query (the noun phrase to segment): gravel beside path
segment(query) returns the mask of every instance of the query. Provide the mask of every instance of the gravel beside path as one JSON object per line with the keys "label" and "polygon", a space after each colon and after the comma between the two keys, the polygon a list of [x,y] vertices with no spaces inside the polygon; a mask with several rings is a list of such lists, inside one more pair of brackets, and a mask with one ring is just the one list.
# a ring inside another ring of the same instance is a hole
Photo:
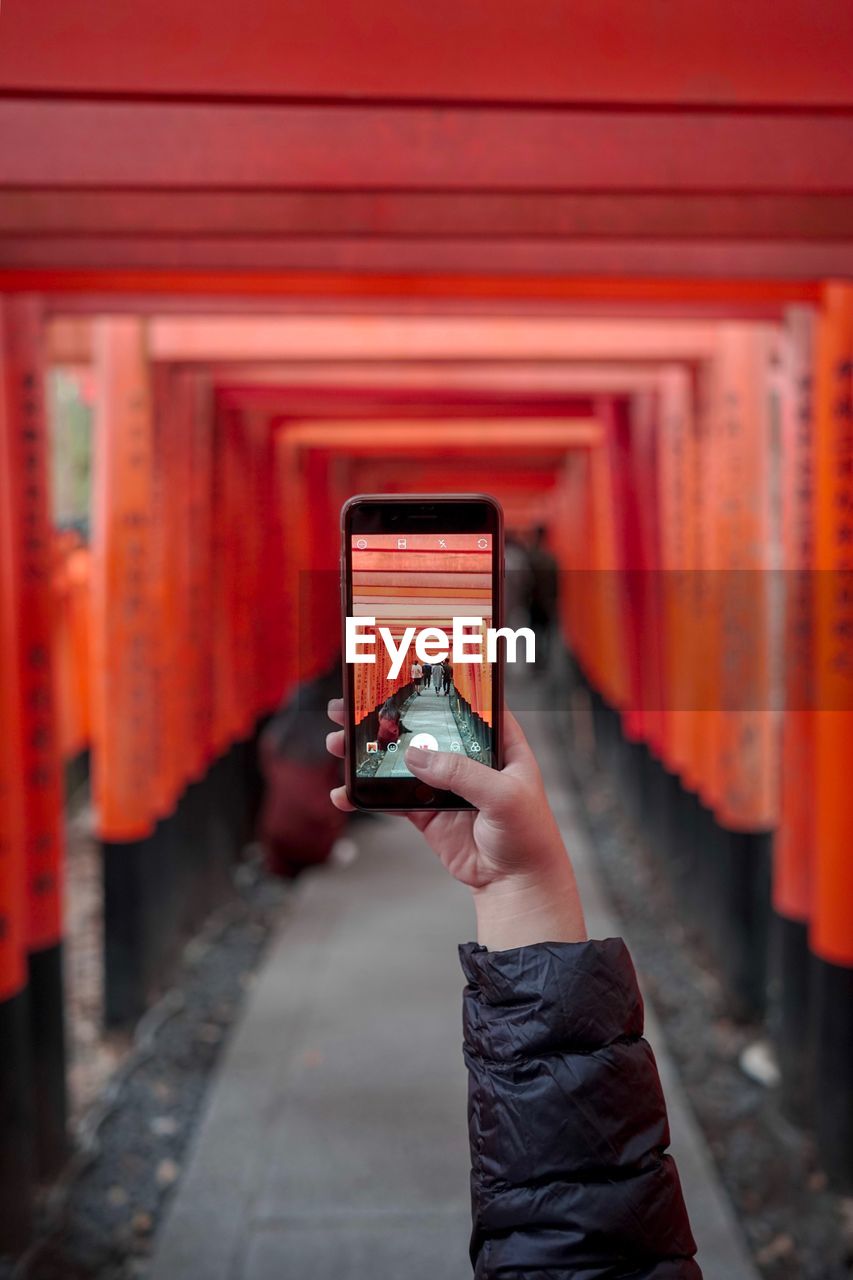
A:
{"label": "gravel beside path", "polygon": [[764,1035],[762,1026],[736,1024],[727,1017],[718,978],[699,941],[680,923],[678,907],[648,845],[629,822],[608,777],[590,765],[579,794],[609,892],[630,937],[635,964],[654,1005],[686,1091],[740,1219],[755,1261],[768,1280],[849,1280],[853,1275],[853,1200],[832,1194],[818,1165],[811,1135],[791,1125],[781,1114],[775,1092],[754,1082],[741,1071],[738,1060],[744,1048]]}
{"label": "gravel beside path", "polygon": [[[42,1210],[42,1237],[17,1267],[0,1259],[0,1280],[127,1280],[145,1276],[154,1232],[179,1178],[186,1149],[205,1098],[211,1073],[229,1036],[273,928],[287,907],[288,889],[247,864],[237,871],[234,899],[211,918],[205,930],[186,948],[184,963],[176,984],[140,1023],[134,1041],[118,1069],[78,1121],[77,1152],[65,1185],[55,1188]],[[99,1070],[87,1073],[85,1094],[89,1094]]]}

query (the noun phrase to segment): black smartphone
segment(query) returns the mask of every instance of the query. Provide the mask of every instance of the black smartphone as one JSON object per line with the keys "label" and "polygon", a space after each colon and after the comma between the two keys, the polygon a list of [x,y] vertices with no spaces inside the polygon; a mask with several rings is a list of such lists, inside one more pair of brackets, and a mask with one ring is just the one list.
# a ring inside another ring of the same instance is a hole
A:
{"label": "black smartphone", "polygon": [[435,495],[365,495],[352,498],[342,508],[342,593],[347,795],[361,809],[403,811],[472,808],[470,804],[453,793],[430,788],[414,777],[404,763],[407,746],[463,753],[490,768],[502,767],[503,645],[497,633],[503,622],[503,510],[490,495],[439,494]]}

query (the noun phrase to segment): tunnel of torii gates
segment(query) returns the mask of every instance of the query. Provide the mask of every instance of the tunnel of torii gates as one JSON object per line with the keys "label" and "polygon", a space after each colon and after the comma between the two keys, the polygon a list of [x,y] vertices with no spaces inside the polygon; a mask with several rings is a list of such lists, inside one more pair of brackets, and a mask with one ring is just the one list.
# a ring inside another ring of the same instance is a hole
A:
{"label": "tunnel of torii gates", "polygon": [[[66,1147],[61,983],[62,761],[90,748],[97,823],[104,856],[107,1021],[136,1018],[167,975],[178,943],[225,891],[227,868],[244,833],[249,753],[256,728],[298,681],[324,670],[339,649],[339,506],[353,491],[489,491],[502,500],[511,529],[546,524],[562,571],[561,624],[572,679],[591,691],[602,750],[610,746],[626,792],[672,790],[666,810],[693,833],[673,867],[725,977],[731,1009],[754,1017],[766,1011],[768,924],[775,928],[773,1023],[792,1107],[814,1072],[823,1161],[841,1179],[849,1168],[849,1015],[853,920],[850,863],[851,803],[843,782],[850,740],[849,595],[835,573],[812,595],[802,568],[844,569],[853,489],[849,423],[853,288],[827,285],[814,300],[753,317],[627,320],[483,317],[364,317],[355,328],[339,318],[136,314],[67,318],[34,294],[7,295],[2,305],[2,638],[2,724],[2,1031],[5,1062],[33,1067],[3,1076],[10,1127],[30,1114],[21,1088],[37,1092],[34,1160],[41,1176],[59,1167]],[[47,365],[67,370],[94,407],[95,470],[91,547],[58,547],[49,520],[44,378]],[[779,621],[771,568],[787,568],[786,616]]]}
{"label": "tunnel of torii gates", "polygon": [[[254,0],[252,10],[197,0],[106,9],[98,0],[3,0],[0,74],[0,888],[0,1251],[26,1240],[33,1179],[49,1179],[67,1154],[62,977],[63,766],[88,751],[104,873],[106,1020],[131,1023],[168,979],[181,942],[222,897],[253,806],[251,760],[258,727],[298,680],[325,668],[338,644],[338,505],[356,490],[487,490],[504,502],[510,528],[545,523],[560,566],[564,693],[553,704],[566,732],[579,722],[566,707],[590,705],[598,757],[648,836],[683,913],[716,959],[732,1014],[766,1019],[778,1047],[785,1109],[815,1126],[822,1165],[838,1184],[853,1184],[853,793],[846,780],[853,750],[853,434],[853,285],[853,177],[853,8],[843,0],[771,0],[716,0],[585,1],[541,0],[535,5],[441,0],[400,13],[385,0],[313,5]],[[92,541],[85,547],[51,528],[44,381],[49,368],[67,370],[95,412]]]}

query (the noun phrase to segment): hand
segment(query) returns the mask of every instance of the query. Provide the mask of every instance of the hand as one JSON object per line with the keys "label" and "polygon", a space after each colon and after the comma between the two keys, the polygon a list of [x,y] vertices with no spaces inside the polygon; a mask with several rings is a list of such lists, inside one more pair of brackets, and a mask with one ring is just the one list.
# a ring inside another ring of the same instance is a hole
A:
{"label": "hand", "polygon": [[[476,806],[477,811],[418,811],[405,815],[422,833],[451,875],[474,891],[480,942],[494,950],[544,941],[579,941],[586,937],[583,915],[569,858],[547,799],[539,770],[519,723],[507,710],[504,721],[506,764],[500,772],[460,754],[408,748],[405,762],[415,776],[434,787],[453,791]],[[344,758],[344,732],[339,730],[328,734],[327,747],[335,757]],[[333,699],[329,704],[329,716],[338,726],[344,723],[343,699]],[[332,802],[342,811],[354,809],[341,786],[331,792]]]}

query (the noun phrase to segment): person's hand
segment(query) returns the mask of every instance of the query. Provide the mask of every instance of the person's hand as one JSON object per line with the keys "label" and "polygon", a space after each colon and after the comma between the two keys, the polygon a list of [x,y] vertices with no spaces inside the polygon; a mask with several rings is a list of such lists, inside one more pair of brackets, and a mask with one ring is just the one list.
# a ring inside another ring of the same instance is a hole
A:
{"label": "person's hand", "polygon": [[[519,724],[508,710],[505,714],[505,767],[500,772],[460,754],[409,747],[404,758],[413,775],[437,789],[450,790],[476,806],[476,811],[418,811],[405,815],[421,832],[451,874],[474,891],[480,942],[494,950],[544,941],[577,941],[586,938],[582,910],[566,849],[547,799],[538,767]],[[326,744],[332,755],[342,759],[345,751],[343,730],[330,732]],[[329,704],[329,718],[338,725],[345,723],[343,699],[333,699]],[[343,786],[331,791],[332,802],[341,810],[353,810]]]}

